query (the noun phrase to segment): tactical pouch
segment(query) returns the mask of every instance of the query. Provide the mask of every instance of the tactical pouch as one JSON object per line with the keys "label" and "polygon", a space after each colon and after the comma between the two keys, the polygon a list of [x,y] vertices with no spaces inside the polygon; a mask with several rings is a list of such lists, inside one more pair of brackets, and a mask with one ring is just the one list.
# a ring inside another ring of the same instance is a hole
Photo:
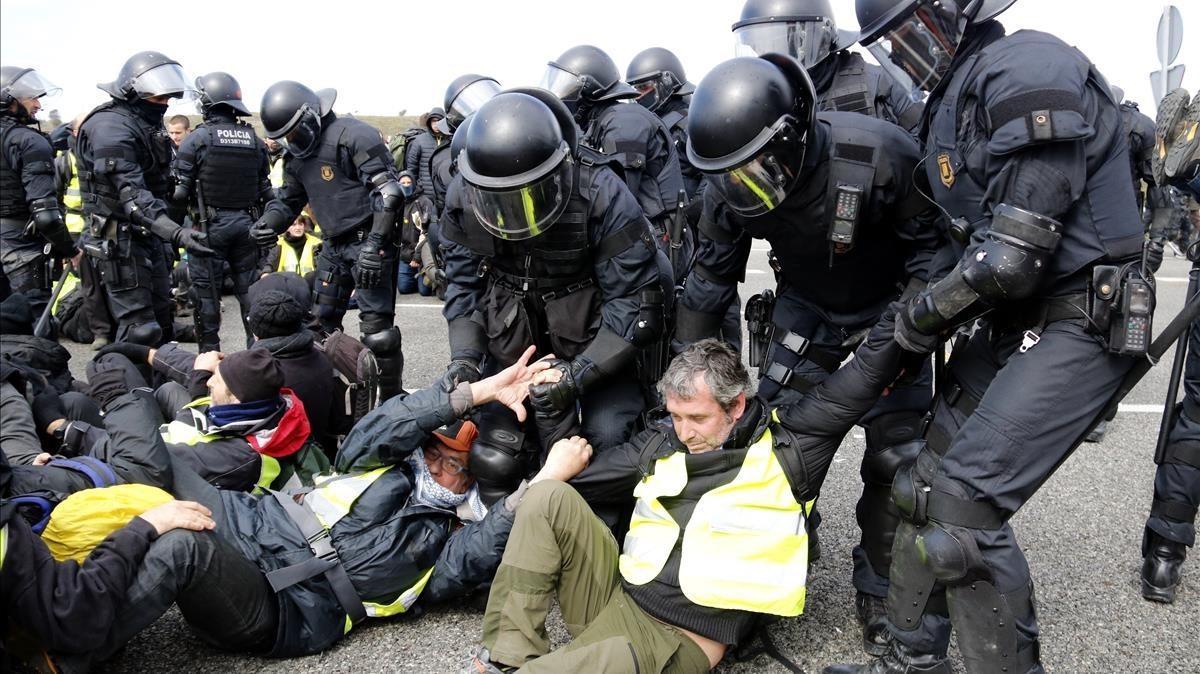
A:
{"label": "tactical pouch", "polygon": [[1120,287],[1120,275],[1121,267],[1114,265],[1098,265],[1093,267],[1089,298],[1090,302],[1089,313],[1093,331],[1107,338],[1112,321],[1113,313]]}
{"label": "tactical pouch", "polygon": [[553,294],[545,294],[544,308],[551,347],[555,355],[562,359],[572,360],[585,349],[595,336],[599,329],[601,320],[600,303],[601,299],[599,290],[593,282],[573,291],[561,295]]}
{"label": "tactical pouch", "polygon": [[[529,345],[534,343],[534,330],[527,310],[521,297],[495,283],[490,283],[484,301],[484,320],[485,332],[488,338],[488,351],[500,363],[505,365],[515,362]],[[565,354],[555,354],[565,359]]]}
{"label": "tactical pouch", "polygon": [[774,330],[772,316],[775,303],[775,295],[773,291],[769,290],[753,296],[746,302],[745,315],[749,336],[749,365],[761,369],[767,365],[767,357],[769,353]]}
{"label": "tactical pouch", "polygon": [[1094,324],[1092,328],[1104,339],[1109,353],[1114,355],[1140,357],[1146,355],[1152,335],[1152,321],[1156,300],[1153,283],[1144,276],[1139,261],[1120,266],[1102,265],[1093,268],[1090,315]]}
{"label": "tactical pouch", "polygon": [[112,291],[121,291],[136,288],[138,284],[136,265],[133,255],[127,252],[123,254],[116,240],[108,239],[100,239],[84,243],[84,250],[87,255],[95,260],[105,286]]}

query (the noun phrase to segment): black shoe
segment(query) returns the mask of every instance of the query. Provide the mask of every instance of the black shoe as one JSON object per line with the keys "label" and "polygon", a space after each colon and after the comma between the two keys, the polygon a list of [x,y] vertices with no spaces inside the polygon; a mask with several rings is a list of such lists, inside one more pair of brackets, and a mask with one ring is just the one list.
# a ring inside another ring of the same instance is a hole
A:
{"label": "black shoe", "polygon": [[820,559],[822,552],[820,541],[815,529],[808,532],[808,563],[811,564]]}
{"label": "black shoe", "polygon": [[882,657],[887,650],[888,639],[886,599],[861,592],[857,592],[855,603],[856,616],[863,629],[863,648],[866,653],[874,657]]}
{"label": "black shoe", "polygon": [[1174,603],[1177,588],[1180,581],[1183,562],[1186,558],[1187,550],[1184,544],[1170,541],[1151,531],[1147,531],[1148,537],[1148,544],[1141,571],[1142,596],[1147,600],[1168,604]]}
{"label": "black shoe", "polygon": [[822,670],[823,674],[951,674],[952,669],[946,656],[918,653],[889,637],[883,656],[866,664],[861,665],[851,664],[840,664],[827,667]]}

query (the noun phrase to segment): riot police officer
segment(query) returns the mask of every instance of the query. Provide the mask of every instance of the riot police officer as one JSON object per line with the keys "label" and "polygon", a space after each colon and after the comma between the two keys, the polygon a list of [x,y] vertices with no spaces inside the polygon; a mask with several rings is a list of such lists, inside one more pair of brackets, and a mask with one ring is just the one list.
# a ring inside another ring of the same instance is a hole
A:
{"label": "riot police officer", "polygon": [[787,54],[800,61],[807,70],[816,90],[819,110],[858,112],[897,124],[913,133],[917,131],[923,108],[906,90],[878,66],[866,62],[862,55],[848,50],[858,39],[854,31],[839,30],[836,26],[829,0],[746,0],[739,21],[733,24],[737,55],[754,55],[774,52]]}
{"label": "riot police officer", "polygon": [[189,259],[190,279],[197,301],[194,317],[199,352],[220,351],[221,295],[224,263],[228,263],[248,342],[254,340],[245,321],[249,312],[248,289],[254,278],[258,260],[257,249],[248,232],[264,204],[274,196],[269,179],[270,166],[266,149],[250,125],[237,119],[251,114],[242,101],[241,87],[229,73],[213,72],[196,79],[195,83],[204,120],[181,144],[171,167],[176,184],[173,199],[190,205],[194,220],[208,236],[207,245],[215,251],[213,256],[195,255]]}
{"label": "riot police officer", "polygon": [[622,166],[625,183],[636,197],[646,217],[650,220],[661,247],[666,248],[671,218],[675,216],[680,203],[679,195],[683,185],[678,155],[671,133],[659,118],[642,106],[620,104],[625,100],[637,97],[637,91],[624,82],[613,60],[601,49],[588,45],[580,45],[567,50],[557,59],[549,63],[539,86],[556,94],[571,110],[583,133],[580,142],[618,161]]}
{"label": "riot police officer", "polygon": [[52,147],[48,138],[32,125],[36,124],[35,115],[41,107],[40,98],[59,92],[57,88],[33,68],[3,66],[0,70],[0,240],[3,244],[0,261],[12,290],[26,295],[36,316],[40,314],[50,299],[51,277],[51,256],[64,260],[75,258],[77,251],[67,228],[57,196]]}
{"label": "riot police officer", "polygon": [[[687,281],[677,309],[676,348],[716,334],[722,312],[744,274],[753,238],[768,240],[777,255],[779,280],[775,295],[758,295],[747,302],[752,364],[760,369],[759,395],[778,406],[795,400],[836,370],[866,332],[907,285],[910,296],[925,285],[941,239],[930,203],[914,188],[912,177],[920,158],[916,142],[899,126],[858,114],[835,112],[816,113],[813,86],[797,60],[773,53],[760,58],[741,57],[719,64],[705,77],[694,94],[688,124],[690,161],[707,175],[698,259]],[[867,448],[861,471],[865,486],[857,511],[863,538],[854,552],[856,608],[864,627],[864,647],[881,653],[884,647],[884,609],[892,535],[898,521],[887,497],[896,468],[914,460],[919,448],[920,423],[932,396],[928,369],[916,361],[914,382],[894,389],[863,418]]]}
{"label": "riot police officer", "polygon": [[99,266],[110,309],[118,324],[116,339],[153,346],[171,338],[173,331],[172,303],[170,293],[170,268],[163,242],[197,255],[209,254],[204,233],[180,226],[168,211],[172,191],[169,175],[173,147],[161,123],[170,99],[190,94],[193,90],[179,63],[158,52],[145,51],[128,58],[114,82],[97,85],[112,99],[94,109],[81,124],[77,138],[78,169],[88,226],[82,239],[85,251]]}
{"label": "riot police officer", "polygon": [[[530,88],[507,91],[489,100],[471,117],[457,163],[460,174],[451,185],[440,229],[448,283],[444,315],[448,321],[452,361],[447,374],[451,383],[478,378],[480,369],[490,371],[510,365],[530,343],[561,360],[563,376],[547,395],[555,408],[580,405],[584,433],[599,451],[624,441],[644,405],[635,362],[641,350],[661,338],[665,261],[651,239],[649,226],[635,198],[610,167],[609,159],[578,142],[570,111],[548,91]],[[483,484],[521,478],[516,448],[509,446],[507,454],[472,455],[472,470]]]}
{"label": "riot police officer", "polygon": [[885,41],[893,58],[930,96],[923,125],[926,172],[938,206],[944,211],[961,253],[953,271],[911,300],[897,320],[896,339],[908,351],[929,352],[943,335],[980,318],[979,328],[955,345],[946,376],[951,384],[939,387],[923,451],[914,465],[897,473],[892,496],[902,518],[894,544],[888,607],[890,640],[884,657],[865,666],[836,666],[826,672],[950,672],[946,654],[951,620],[968,672],[1041,672],[1030,570],[1008,522],[1082,441],[1139,354],[1144,358],[1154,294],[1139,264],[1144,233],[1135,202],[1119,108],[1106,81],[1081,53],[1049,34],[1032,31],[1007,32],[994,18],[1015,1],[856,0],[865,42]]}
{"label": "riot police officer", "polygon": [[[456,77],[445,90],[444,103],[445,116],[436,122],[435,128],[448,138],[453,138],[465,119],[471,115],[485,102],[501,91],[500,83],[493,78],[471,73]],[[443,143],[433,150],[429,163],[433,189],[432,196],[437,212],[444,210],[446,191],[453,176],[453,163],[451,143]]]}
{"label": "riot police officer", "polygon": [[394,163],[379,133],[361,120],[338,116],[331,110],[337,94],[332,88],[315,91],[293,80],[274,83],[264,94],[261,115],[266,135],[285,145],[285,181],[250,232],[260,247],[274,246],[278,236],[308,204],[320,225],[323,244],[318,258],[314,299],[315,312],[325,332],[340,329],[353,290],[359,308],[362,342],[375,354],[380,370],[380,397],[386,399],[402,391],[403,354],[400,329],[394,325],[397,263],[396,227],[403,205],[403,193],[396,179]]}
{"label": "riot police officer", "polygon": [[631,61],[626,71],[626,82],[638,92],[637,102],[660,117],[671,133],[679,160],[685,191],[690,202],[700,189],[702,175],[686,158],[687,137],[686,128],[689,98],[696,88],[688,81],[682,63],[675,54],[665,48],[653,47],[638,53]]}

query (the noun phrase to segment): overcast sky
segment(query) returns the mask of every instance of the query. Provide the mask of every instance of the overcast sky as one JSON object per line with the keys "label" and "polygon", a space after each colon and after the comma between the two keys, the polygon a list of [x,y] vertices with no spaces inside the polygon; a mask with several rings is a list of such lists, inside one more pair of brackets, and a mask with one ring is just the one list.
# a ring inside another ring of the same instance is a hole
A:
{"label": "overcast sky", "polygon": [[[0,63],[35,67],[64,90],[62,95],[46,101],[47,109],[59,107],[65,120],[105,99],[94,84],[114,79],[126,57],[139,50],[156,49],[179,61],[192,76],[225,69],[240,80],[248,107],[257,111],[264,88],[281,79],[297,79],[315,88],[335,87],[340,92],[335,111],[390,115],[406,110],[412,115],[440,103],[448,81],[467,71],[493,76],[506,86],[535,85],[548,61],[575,44],[592,43],[608,51],[623,71],[634,54],[649,46],[669,47],[681,57],[694,83],[712,66],[733,56],[731,25],[739,16],[743,0],[458,0],[454,2],[234,2],[219,0],[197,2],[60,0],[36,2],[0,1]],[[1106,76],[1153,116],[1149,72],[1158,68],[1154,34],[1164,4],[1153,0],[1020,0],[1000,18],[1010,31],[1025,27],[1054,33],[1088,55]],[[1200,78],[1200,0],[1176,0],[1183,15],[1187,38],[1177,62],[1196,61],[1183,86],[1195,89]],[[839,27],[855,28],[854,0],[832,0]]]}

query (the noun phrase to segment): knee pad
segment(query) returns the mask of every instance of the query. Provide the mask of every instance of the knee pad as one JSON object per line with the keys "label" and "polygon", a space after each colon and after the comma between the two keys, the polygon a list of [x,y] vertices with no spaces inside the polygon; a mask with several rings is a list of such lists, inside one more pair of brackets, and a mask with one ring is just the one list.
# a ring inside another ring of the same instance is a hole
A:
{"label": "knee pad", "polygon": [[899,468],[896,473],[892,484],[891,497],[896,506],[901,518],[919,525],[925,524],[927,520],[927,506],[929,487],[938,468],[941,459],[934,453],[927,451],[922,451],[917,454],[916,460]]}
{"label": "knee pad", "polygon": [[162,327],[156,322],[149,323],[140,323],[132,325],[125,331],[124,340],[130,342],[153,347],[157,347],[162,339]]}
{"label": "knee pad", "polygon": [[961,584],[971,579],[977,579],[990,576],[976,542],[970,530],[954,527],[949,527],[935,521],[931,521],[919,531],[927,565],[936,579],[949,586]]}
{"label": "knee pad", "polygon": [[518,431],[501,428],[493,428],[481,432],[471,447],[468,459],[468,468],[475,477],[480,489],[481,498],[489,506],[513,491],[520,482],[523,476],[522,450],[524,442],[524,435]]}
{"label": "knee pad", "polygon": [[376,331],[368,331],[366,319],[362,323],[364,334],[361,341],[368,348],[378,357],[386,357],[401,351],[402,337],[399,328],[394,326]]}
{"label": "knee pad", "polygon": [[923,615],[930,600],[936,581],[929,567],[925,562],[919,539],[919,527],[907,521],[901,521],[896,529],[889,577],[888,614],[891,625],[900,630],[910,632],[921,627]]}

